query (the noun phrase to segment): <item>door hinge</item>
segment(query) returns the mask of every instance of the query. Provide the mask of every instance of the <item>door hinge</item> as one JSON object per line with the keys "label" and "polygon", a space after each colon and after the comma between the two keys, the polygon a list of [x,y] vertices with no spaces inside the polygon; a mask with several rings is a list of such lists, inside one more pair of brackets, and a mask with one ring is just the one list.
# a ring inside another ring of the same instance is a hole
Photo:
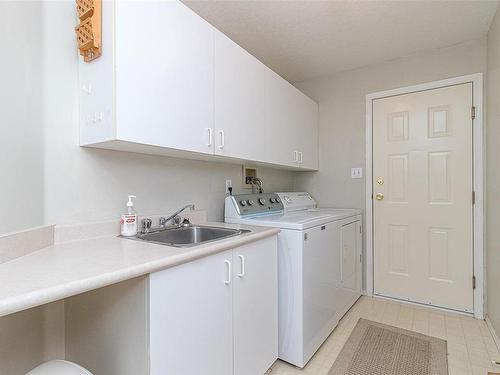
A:
{"label": "door hinge", "polygon": [[472,287],[474,291],[476,288],[476,278],[474,275],[472,278]]}
{"label": "door hinge", "polygon": [[306,233],[304,233],[304,240],[307,240],[308,238],[308,234]]}
{"label": "door hinge", "polygon": [[472,195],[472,204],[474,205],[476,202],[475,190],[474,192],[473,190]]}
{"label": "door hinge", "polygon": [[473,106],[471,108],[471,117],[473,121],[476,117],[476,108],[477,107]]}

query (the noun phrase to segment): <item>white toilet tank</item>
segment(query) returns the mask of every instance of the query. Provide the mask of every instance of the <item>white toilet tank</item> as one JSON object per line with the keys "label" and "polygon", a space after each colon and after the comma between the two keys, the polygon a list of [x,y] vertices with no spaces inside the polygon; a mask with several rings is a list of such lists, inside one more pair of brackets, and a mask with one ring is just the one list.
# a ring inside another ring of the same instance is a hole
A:
{"label": "white toilet tank", "polygon": [[43,363],[30,371],[25,375],[93,375],[89,371],[82,367],[74,363],[68,361],[62,360],[53,360]]}

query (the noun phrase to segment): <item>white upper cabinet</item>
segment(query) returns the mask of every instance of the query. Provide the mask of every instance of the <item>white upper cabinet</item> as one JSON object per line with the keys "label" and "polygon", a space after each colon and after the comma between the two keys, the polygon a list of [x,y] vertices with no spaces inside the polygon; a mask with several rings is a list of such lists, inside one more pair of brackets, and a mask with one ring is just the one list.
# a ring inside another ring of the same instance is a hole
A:
{"label": "white upper cabinet", "polygon": [[80,145],[127,151],[206,159],[222,158],[231,162],[247,161],[293,168],[317,169],[317,136],[318,120],[317,105],[302,93],[208,23],[179,1],[110,1],[103,1],[103,52],[101,57],[89,63],[80,61],[79,75],[80,89]]}
{"label": "white upper cabinet", "polygon": [[277,74],[268,68],[266,74],[266,126],[267,132],[271,138],[280,141],[273,143],[273,157],[279,164],[310,169],[318,169],[318,108],[317,104]]}
{"label": "white upper cabinet", "polygon": [[318,151],[319,136],[318,132],[319,128],[318,104],[308,97],[296,89],[299,96],[299,103],[297,107],[297,117],[300,118],[300,123],[296,124],[299,135],[298,141],[299,161],[300,167],[310,169],[318,169],[319,149]]}
{"label": "white upper cabinet", "polygon": [[215,36],[215,98],[216,154],[258,161],[269,161],[265,144],[266,136],[265,111],[265,66],[259,61],[223,34],[216,31]]}
{"label": "white upper cabinet", "polygon": [[116,48],[116,108],[117,138],[128,141],[177,149],[207,153],[214,153],[209,129],[213,129],[214,39],[214,29],[201,18],[194,15],[190,9],[175,1],[116,1]]}
{"label": "white upper cabinet", "polygon": [[265,90],[266,114],[267,136],[275,141],[272,148],[272,159],[277,161],[278,164],[296,167],[298,166],[298,147],[297,124],[294,114],[295,110],[293,107],[296,103],[294,96],[295,92],[290,84],[270,69],[266,70]]}

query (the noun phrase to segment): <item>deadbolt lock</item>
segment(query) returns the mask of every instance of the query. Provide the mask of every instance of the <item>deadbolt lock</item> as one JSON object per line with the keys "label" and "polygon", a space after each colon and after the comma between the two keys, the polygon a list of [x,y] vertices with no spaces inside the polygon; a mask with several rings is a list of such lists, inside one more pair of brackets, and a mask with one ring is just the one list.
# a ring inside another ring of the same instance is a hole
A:
{"label": "deadbolt lock", "polygon": [[384,184],[384,180],[380,177],[376,180],[377,185],[382,185]]}

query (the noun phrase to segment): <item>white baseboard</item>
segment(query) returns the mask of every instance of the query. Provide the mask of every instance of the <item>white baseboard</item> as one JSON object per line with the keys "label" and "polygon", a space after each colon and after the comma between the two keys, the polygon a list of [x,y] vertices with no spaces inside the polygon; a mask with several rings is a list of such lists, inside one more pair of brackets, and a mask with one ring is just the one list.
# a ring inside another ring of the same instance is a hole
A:
{"label": "white baseboard", "polygon": [[498,337],[488,316],[486,316],[486,323],[489,330],[497,347],[497,348],[500,352],[500,338]]}

